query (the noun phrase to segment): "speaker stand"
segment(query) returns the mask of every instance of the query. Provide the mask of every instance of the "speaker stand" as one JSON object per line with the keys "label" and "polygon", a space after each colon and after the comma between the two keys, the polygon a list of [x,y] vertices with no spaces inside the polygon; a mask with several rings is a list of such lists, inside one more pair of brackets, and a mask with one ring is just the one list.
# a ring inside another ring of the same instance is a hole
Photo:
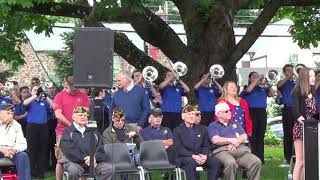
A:
{"label": "speaker stand", "polygon": [[89,113],[90,115],[90,119],[88,123],[88,129],[90,132],[90,141],[89,154],[90,158],[89,175],[90,179],[94,179],[95,175],[94,158],[95,150],[94,152],[95,146],[95,140],[94,133],[97,128],[97,124],[95,120],[94,119],[94,106],[95,108],[94,101],[94,97],[95,99],[94,92],[94,88],[90,88],[90,109]]}

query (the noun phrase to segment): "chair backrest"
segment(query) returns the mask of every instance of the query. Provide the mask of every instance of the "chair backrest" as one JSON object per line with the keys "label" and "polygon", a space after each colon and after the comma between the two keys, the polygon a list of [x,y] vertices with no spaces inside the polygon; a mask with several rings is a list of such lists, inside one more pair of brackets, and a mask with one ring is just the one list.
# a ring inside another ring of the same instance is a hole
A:
{"label": "chair backrest", "polygon": [[148,166],[161,166],[170,165],[170,162],[169,164],[167,153],[164,146],[163,142],[160,140],[153,140],[149,141],[145,141],[140,144],[140,162],[143,167]]}
{"label": "chair backrest", "polygon": [[131,159],[131,157],[128,149],[126,144],[122,143],[115,143],[111,144],[106,144],[104,145],[104,149],[106,156],[106,161],[108,164],[112,164],[115,170],[121,170],[128,169],[134,167],[134,165]]}

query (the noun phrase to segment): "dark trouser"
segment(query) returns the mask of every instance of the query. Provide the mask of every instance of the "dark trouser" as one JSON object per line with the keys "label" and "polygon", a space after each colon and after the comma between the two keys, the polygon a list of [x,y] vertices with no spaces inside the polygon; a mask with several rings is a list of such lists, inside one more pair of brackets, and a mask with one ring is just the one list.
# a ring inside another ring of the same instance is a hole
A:
{"label": "dark trouser", "polygon": [[203,126],[208,126],[212,121],[213,123],[214,112],[201,112],[201,119],[200,124],[205,125]]}
{"label": "dark trouser", "polygon": [[47,155],[48,139],[48,129],[47,124],[40,124],[28,123],[27,126],[27,133],[26,131],[27,139],[28,151],[30,159],[31,175],[34,176],[44,176],[44,171],[45,173]]}
{"label": "dark trouser", "polygon": [[162,125],[163,127],[167,127],[171,129],[173,131],[174,128],[178,126],[179,126],[182,121],[181,113],[171,112],[162,112],[163,116]]}
{"label": "dark trouser", "polygon": [[[196,170],[197,165],[198,166],[195,161],[192,157],[184,157],[186,158],[182,158],[181,165],[184,170],[185,170],[186,174],[187,180],[198,180],[200,179],[200,175],[199,174]],[[203,165],[201,166],[208,169],[208,174],[207,179],[210,180],[215,180],[219,178],[220,171],[221,167],[221,163],[220,162],[217,158],[209,156],[208,157],[207,162]]]}
{"label": "dark trouser", "polygon": [[26,120],[19,120],[18,122],[21,126],[23,133],[24,137],[26,137],[26,128],[27,124]]}
{"label": "dark trouser", "polygon": [[283,110],[282,111],[282,120],[284,136],[283,138],[284,154],[285,158],[288,163],[290,163],[290,160],[293,154],[293,136],[292,132],[294,124],[294,121],[292,113],[292,109],[293,108],[284,106]]}
{"label": "dark trouser", "polygon": [[266,108],[251,108],[249,109],[252,120],[252,136],[250,139],[252,153],[258,157],[261,161],[263,164],[264,162],[264,140],[266,128],[267,118]]}
{"label": "dark trouser", "polygon": [[17,171],[19,179],[20,180],[31,180],[30,173],[30,167],[28,154],[25,152],[19,152],[15,154],[12,160],[14,161]]}
{"label": "dark trouser", "polygon": [[56,140],[56,135],[55,130],[57,123],[57,119],[53,118],[51,119],[49,119],[47,124],[48,126],[49,137],[49,141],[47,151],[47,160],[46,165],[47,163],[47,168],[54,170],[56,166],[56,164],[55,149],[54,151]]}

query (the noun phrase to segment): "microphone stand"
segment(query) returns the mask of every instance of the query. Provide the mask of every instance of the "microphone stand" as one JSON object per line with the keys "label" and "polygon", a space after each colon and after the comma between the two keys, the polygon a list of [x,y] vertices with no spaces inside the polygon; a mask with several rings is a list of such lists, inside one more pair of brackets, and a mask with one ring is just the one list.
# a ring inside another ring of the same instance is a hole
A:
{"label": "microphone stand", "polygon": [[95,140],[94,133],[97,128],[97,124],[95,120],[94,119],[94,109],[95,105],[94,100],[94,88],[90,88],[90,112],[89,110],[90,115],[90,119],[87,126],[90,133],[90,141],[89,154],[90,158],[89,175],[90,179],[94,179],[95,175],[94,159],[95,151]]}

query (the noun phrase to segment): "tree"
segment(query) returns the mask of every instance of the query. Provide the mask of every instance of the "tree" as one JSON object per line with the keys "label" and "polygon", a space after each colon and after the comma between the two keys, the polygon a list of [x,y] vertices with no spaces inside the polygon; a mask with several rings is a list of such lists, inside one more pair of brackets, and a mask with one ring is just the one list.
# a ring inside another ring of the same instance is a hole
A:
{"label": "tree", "polygon": [[[56,20],[51,16],[75,18],[83,20],[85,26],[101,26],[101,22],[123,22],[130,23],[141,38],[147,42],[161,49],[173,62],[182,61],[189,67],[189,72],[185,78],[188,84],[192,85],[198,80],[199,74],[207,71],[212,64],[220,63],[225,69],[225,80],[236,80],[235,65],[254,43],[274,16],[279,12],[279,17],[288,17],[293,20],[295,24],[291,29],[291,33],[302,47],[307,47],[311,44],[316,46],[320,38],[319,33],[319,14],[320,0],[314,0],[200,0],[172,0],[179,11],[186,33],[188,44],[184,44],[166,22],[145,6],[155,0],[121,0],[121,7],[116,0],[103,0],[99,2],[95,0],[92,8],[86,0],[9,0],[0,2],[1,33],[0,40],[0,58],[9,61],[14,65],[21,64],[22,60],[20,51],[17,45],[26,40],[22,32],[34,28],[36,32],[45,31],[48,35],[52,30],[52,26]],[[155,66],[161,73],[165,70],[161,65],[154,61],[130,41],[125,34],[115,32],[115,52],[137,68],[141,69],[147,65]],[[247,27],[247,32],[240,41],[236,44],[233,24],[237,13],[244,9],[256,9],[260,13],[253,23]]]}

